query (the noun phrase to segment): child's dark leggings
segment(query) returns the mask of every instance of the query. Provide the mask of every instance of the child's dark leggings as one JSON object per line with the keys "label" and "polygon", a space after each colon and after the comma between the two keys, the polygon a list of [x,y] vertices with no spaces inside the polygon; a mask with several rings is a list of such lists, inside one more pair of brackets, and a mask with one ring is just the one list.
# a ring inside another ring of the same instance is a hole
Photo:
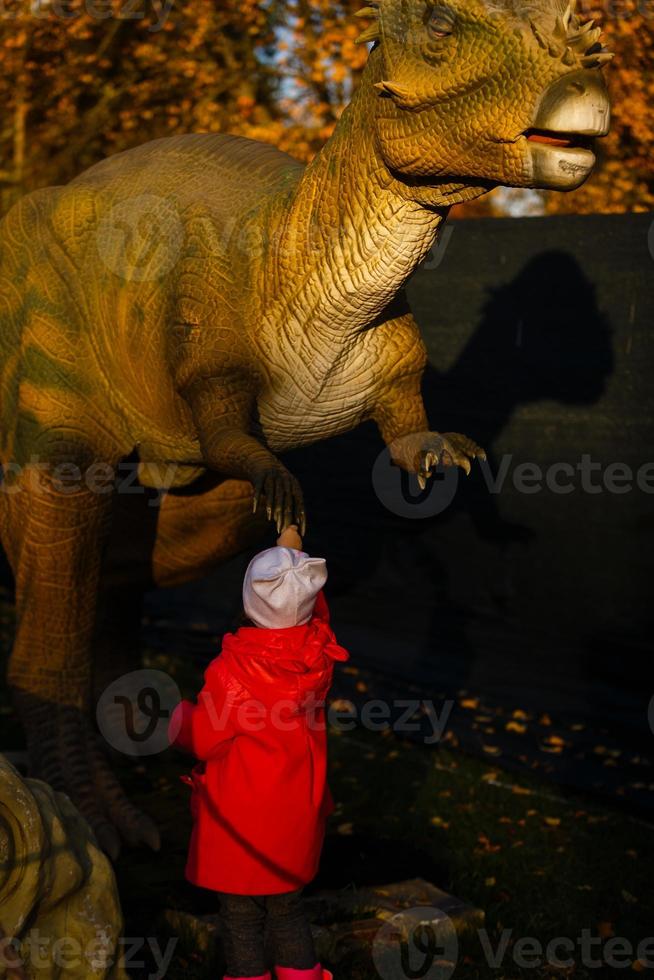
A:
{"label": "child's dark leggings", "polygon": [[220,904],[227,975],[234,978],[258,977],[266,973],[270,966],[266,962],[264,946],[264,933],[274,958],[274,965],[301,970],[311,970],[317,963],[310,926],[306,917],[301,890],[290,893],[268,896],[243,896],[220,893]]}

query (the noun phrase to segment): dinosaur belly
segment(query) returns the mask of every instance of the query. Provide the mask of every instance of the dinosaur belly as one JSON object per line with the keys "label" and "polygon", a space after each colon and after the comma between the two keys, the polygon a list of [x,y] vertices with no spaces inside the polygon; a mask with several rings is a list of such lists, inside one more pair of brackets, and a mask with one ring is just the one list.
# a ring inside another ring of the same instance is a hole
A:
{"label": "dinosaur belly", "polygon": [[266,443],[274,453],[302,447],[351,431],[365,419],[369,413],[367,397],[360,396],[349,399],[336,399],[324,392],[313,399],[304,398],[259,400],[259,421]]}

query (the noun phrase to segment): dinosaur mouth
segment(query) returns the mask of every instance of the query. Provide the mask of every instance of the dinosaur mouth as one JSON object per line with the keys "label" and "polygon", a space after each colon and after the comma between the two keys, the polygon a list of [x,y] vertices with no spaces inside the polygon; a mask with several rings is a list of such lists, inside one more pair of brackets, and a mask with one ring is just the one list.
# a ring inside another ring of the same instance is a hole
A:
{"label": "dinosaur mouth", "polygon": [[559,148],[593,150],[593,138],[589,136],[576,133],[566,133],[534,128],[530,128],[523,133],[528,142]]}

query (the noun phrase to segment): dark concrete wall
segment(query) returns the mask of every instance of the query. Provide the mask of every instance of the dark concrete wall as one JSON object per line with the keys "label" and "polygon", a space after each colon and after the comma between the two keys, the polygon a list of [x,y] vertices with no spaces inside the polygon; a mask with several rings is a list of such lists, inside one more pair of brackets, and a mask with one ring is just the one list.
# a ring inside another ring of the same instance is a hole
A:
{"label": "dark concrete wall", "polygon": [[[479,690],[518,705],[525,701],[548,710],[610,714],[617,723],[644,729],[650,691],[654,520],[654,464],[649,469],[649,494],[637,486],[636,472],[654,460],[652,292],[653,258],[647,243],[653,215],[624,215],[454,222],[447,247],[412,279],[408,293],[431,357],[424,390],[432,426],[441,431],[464,431],[489,449],[489,474],[508,467],[502,492],[490,494],[480,468],[461,482],[452,504],[436,516],[413,520],[390,513],[379,502],[370,478],[381,445],[374,427],[288,457],[306,486],[311,518],[311,547],[330,556],[336,610],[347,636],[364,659],[432,685]],[[518,465],[533,462],[545,473],[556,462],[578,467],[585,453],[599,470],[584,478],[602,492],[586,492],[577,471],[569,493],[521,493],[513,485]],[[628,471],[608,470],[621,493],[606,490],[607,467],[617,462],[629,467],[635,479],[619,481]]]}

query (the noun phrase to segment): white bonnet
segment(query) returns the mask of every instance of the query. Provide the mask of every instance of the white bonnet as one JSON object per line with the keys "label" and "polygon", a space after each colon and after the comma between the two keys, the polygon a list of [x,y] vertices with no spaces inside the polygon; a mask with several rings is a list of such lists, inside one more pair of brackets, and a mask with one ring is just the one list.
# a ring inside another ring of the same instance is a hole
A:
{"label": "white bonnet", "polygon": [[311,618],[317,596],[327,580],[326,559],[311,557],[303,552],[284,547],[273,547],[258,554],[251,560],[245,575],[243,587],[243,603],[246,616],[259,627],[277,629],[306,624]]}

